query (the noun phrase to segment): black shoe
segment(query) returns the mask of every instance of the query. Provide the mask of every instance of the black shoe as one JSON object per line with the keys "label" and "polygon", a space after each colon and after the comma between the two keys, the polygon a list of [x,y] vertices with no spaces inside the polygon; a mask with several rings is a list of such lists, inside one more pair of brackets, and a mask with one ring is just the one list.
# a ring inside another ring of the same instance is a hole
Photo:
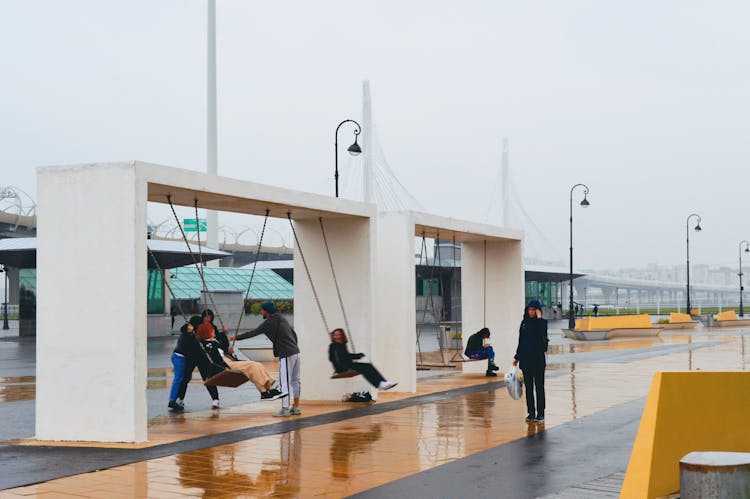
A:
{"label": "black shoe", "polygon": [[497,365],[493,364],[491,364],[488,370],[497,371],[500,369]]}
{"label": "black shoe", "polygon": [[528,415],[525,420],[528,423],[533,423],[537,420],[531,415]]}
{"label": "black shoe", "polygon": [[168,408],[175,411],[183,411],[185,407],[181,405],[174,401],[169,401],[168,404]]}
{"label": "black shoe", "polygon": [[539,414],[535,419],[535,420],[537,423],[541,423],[543,424],[545,420],[544,415],[545,414]]}
{"label": "black shoe", "polygon": [[490,370],[488,370],[485,375],[487,377],[497,377],[497,374],[494,372]]}
{"label": "black shoe", "polygon": [[279,399],[284,397],[288,395],[288,392],[282,392],[277,389],[272,389],[261,393],[261,400],[266,401],[270,401]]}

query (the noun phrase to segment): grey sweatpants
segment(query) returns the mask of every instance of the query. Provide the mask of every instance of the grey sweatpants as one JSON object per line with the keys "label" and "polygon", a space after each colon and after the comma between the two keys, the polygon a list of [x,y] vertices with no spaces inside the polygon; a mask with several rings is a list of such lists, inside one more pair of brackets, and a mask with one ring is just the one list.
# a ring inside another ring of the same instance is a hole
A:
{"label": "grey sweatpants", "polygon": [[288,391],[289,395],[282,399],[282,407],[287,408],[291,407],[291,399],[300,397],[301,389],[300,362],[300,354],[295,354],[288,357],[282,357],[279,359],[280,363],[280,377],[281,391]]}

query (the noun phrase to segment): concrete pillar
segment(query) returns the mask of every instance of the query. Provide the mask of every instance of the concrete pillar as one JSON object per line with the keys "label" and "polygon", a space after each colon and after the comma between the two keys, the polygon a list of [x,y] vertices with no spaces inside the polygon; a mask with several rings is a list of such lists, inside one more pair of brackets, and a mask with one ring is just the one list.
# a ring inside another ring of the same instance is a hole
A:
{"label": "concrete pillar", "polygon": [[18,305],[20,296],[20,269],[15,267],[6,267],[8,274],[8,293],[9,299],[8,301],[9,305]]}
{"label": "concrete pillar", "polygon": [[[136,182],[136,172],[132,165],[111,164],[38,169],[38,225],[37,248],[38,287],[36,413],[36,437],[43,440],[63,440],[141,442],[147,438],[146,373],[146,184]],[[61,328],[61,321],[70,321],[72,328]],[[75,314],[83,308],[86,314]]]}
{"label": "concrete pillar", "polygon": [[[300,248],[295,247],[294,257],[295,263],[295,327],[301,352],[302,398],[306,400],[339,400],[342,393],[369,389],[369,384],[361,377],[334,380],[330,379],[333,369],[328,359],[327,351],[330,340],[329,331],[339,327],[346,329],[320,227],[319,219],[294,220],[301,248],[305,258],[328,325],[328,330],[324,325],[301,259]],[[347,334],[358,352],[366,353],[365,362],[372,362],[378,367],[379,355],[388,355],[387,346],[380,352],[375,351],[371,327],[372,319],[372,287],[375,222],[368,218],[348,219],[326,218],[323,222],[346,314],[351,328]],[[393,344],[403,348],[408,342],[402,341]]]}
{"label": "concrete pillar", "polygon": [[[510,365],[517,345],[518,327],[522,318],[525,298],[522,241],[463,241],[462,250],[462,297],[463,341],[464,349],[469,336],[483,327],[488,327],[492,334],[492,341],[496,354],[496,362],[504,371]],[[463,363],[464,371],[479,372],[486,369],[486,362]]]}
{"label": "concrete pillar", "polygon": [[[412,217],[405,213],[379,213],[377,224],[377,278],[375,290],[375,328],[378,339],[378,367],[386,377],[400,384],[393,390],[408,392],[416,392],[416,304],[415,245],[414,223]],[[464,327],[463,333],[465,337],[467,332]]]}

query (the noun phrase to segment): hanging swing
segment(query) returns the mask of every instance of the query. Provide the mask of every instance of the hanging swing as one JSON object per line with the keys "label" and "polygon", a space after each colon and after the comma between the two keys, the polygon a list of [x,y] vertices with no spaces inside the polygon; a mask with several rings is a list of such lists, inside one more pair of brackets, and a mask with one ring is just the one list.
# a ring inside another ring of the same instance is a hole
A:
{"label": "hanging swing", "polygon": [[[288,212],[287,215],[296,245],[300,255],[319,313],[326,331],[330,331],[317,291],[314,284],[295,228],[291,218],[291,213]],[[319,222],[321,233],[330,267],[342,314],[347,331],[350,331],[349,327],[348,318],[344,307],[339,285],[337,280],[333,263],[323,223],[322,217],[319,217]],[[334,372],[330,378],[335,379],[353,378],[361,374],[353,370],[348,370],[340,373]],[[354,342],[351,338],[352,348],[354,348]]]}
{"label": "hanging swing", "polygon": [[[440,323],[438,319],[438,315],[433,297],[432,283],[435,278],[435,270],[440,261],[439,233],[434,240],[436,245],[436,255],[431,266],[429,263],[429,259],[426,255],[427,251],[426,238],[425,232],[423,231],[420,251],[419,264],[422,265],[423,257],[427,265],[430,269],[427,284],[427,288],[428,292],[422,312],[422,320],[417,325],[416,337],[419,359],[417,366],[417,370],[428,370],[434,367],[447,367],[454,368],[455,366],[446,362],[444,351],[439,337]],[[422,329],[425,324],[428,308],[430,308],[432,313],[432,321],[431,326],[436,327],[438,338],[438,344],[442,364],[427,364],[423,362],[423,354],[420,341]],[[437,291],[439,292],[442,281],[442,273],[439,271],[439,282]]]}
{"label": "hanging swing", "polygon": [[[483,242],[483,290],[482,294],[483,302],[483,328],[486,327],[486,316],[487,302],[486,298],[487,278],[487,242],[485,239]],[[463,352],[458,348],[450,360],[452,362],[473,362],[485,360],[486,359],[478,359],[466,357],[465,352]],[[455,238],[454,240],[454,267],[455,265]]]}
{"label": "hanging swing", "polygon": [[[171,196],[167,194],[167,200],[186,246],[202,283],[203,304],[206,309],[206,297],[210,300],[213,311],[223,330],[225,326],[211,294],[208,289],[205,276],[200,238],[200,231],[197,231],[199,257],[196,259],[188,240],[186,234],[172,203]],[[203,381],[205,386],[238,387],[249,380],[245,374],[239,370],[220,366],[212,362],[201,341],[196,339],[203,352],[209,360],[217,373]],[[249,283],[245,295],[245,300],[249,294],[256,268],[259,254],[261,249],[263,236],[269,216],[268,208],[265,214],[263,229],[259,241]],[[198,210],[198,200],[194,199],[195,219],[199,221]],[[169,284],[168,287],[173,300],[177,300]],[[240,317],[237,327],[238,331],[244,314],[240,312]],[[244,299],[242,305],[244,312]],[[231,353],[225,353],[231,357]]]}

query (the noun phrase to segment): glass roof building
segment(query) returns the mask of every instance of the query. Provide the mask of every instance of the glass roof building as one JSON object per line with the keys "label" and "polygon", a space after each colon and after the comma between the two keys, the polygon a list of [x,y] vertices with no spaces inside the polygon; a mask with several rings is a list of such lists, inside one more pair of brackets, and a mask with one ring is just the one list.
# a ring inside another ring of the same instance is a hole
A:
{"label": "glass roof building", "polygon": [[[262,269],[256,269],[251,288],[248,298],[252,300],[293,300],[293,285],[272,270]],[[246,291],[253,269],[221,267],[205,267],[204,272],[207,288],[213,291]],[[176,268],[171,270],[170,285],[177,299],[199,299],[203,288],[200,277],[194,266]]]}

